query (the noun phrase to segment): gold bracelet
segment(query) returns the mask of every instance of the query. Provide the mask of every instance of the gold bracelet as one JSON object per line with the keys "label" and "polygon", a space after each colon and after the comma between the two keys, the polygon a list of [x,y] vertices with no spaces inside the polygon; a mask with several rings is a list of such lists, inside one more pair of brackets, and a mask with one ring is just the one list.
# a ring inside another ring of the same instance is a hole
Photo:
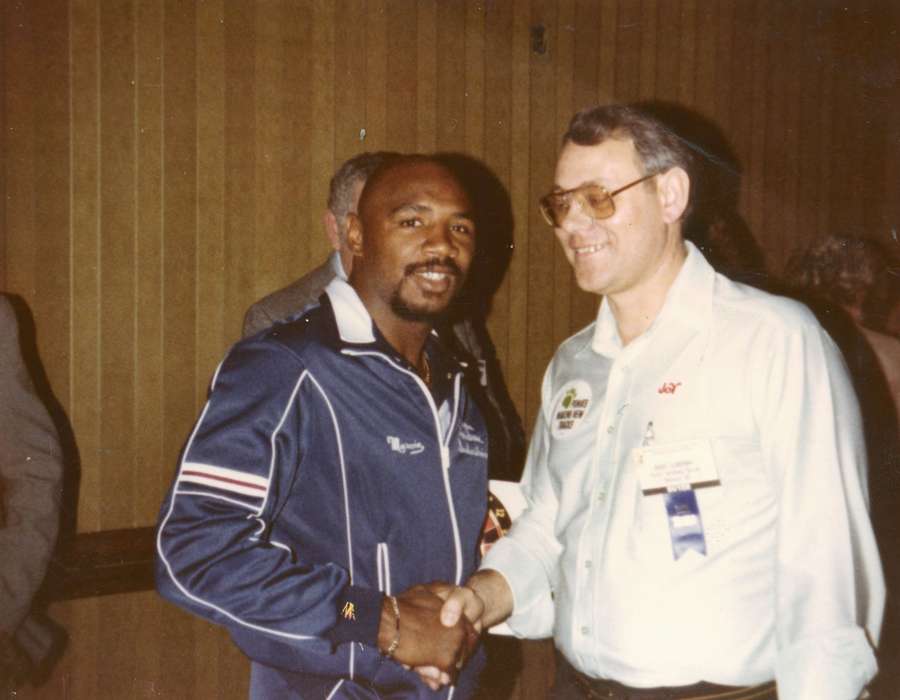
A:
{"label": "gold bracelet", "polygon": [[388,595],[395,617],[395,636],[385,652],[386,657],[391,658],[400,644],[400,614],[399,605],[396,597],[392,595]]}

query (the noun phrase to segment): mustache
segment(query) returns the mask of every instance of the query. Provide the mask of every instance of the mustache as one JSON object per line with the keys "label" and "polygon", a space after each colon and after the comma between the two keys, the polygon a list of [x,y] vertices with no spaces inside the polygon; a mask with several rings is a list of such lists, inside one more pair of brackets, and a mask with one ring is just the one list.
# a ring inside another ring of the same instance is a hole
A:
{"label": "mustache", "polygon": [[449,257],[443,258],[434,258],[421,262],[407,265],[404,271],[406,276],[412,275],[419,272],[424,272],[433,271],[452,274],[460,278],[464,274],[456,261]]}

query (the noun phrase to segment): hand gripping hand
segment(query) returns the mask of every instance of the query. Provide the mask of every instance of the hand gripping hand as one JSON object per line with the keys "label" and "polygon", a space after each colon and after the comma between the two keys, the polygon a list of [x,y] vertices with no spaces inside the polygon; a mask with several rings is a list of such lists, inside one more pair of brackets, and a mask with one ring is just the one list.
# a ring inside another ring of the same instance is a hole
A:
{"label": "hand gripping hand", "polygon": [[378,636],[378,649],[407,666],[431,666],[448,675],[455,674],[476,647],[478,635],[471,623],[463,616],[451,625],[443,625],[439,616],[444,601],[425,586],[414,586],[396,597],[396,610],[390,597],[384,598]]}

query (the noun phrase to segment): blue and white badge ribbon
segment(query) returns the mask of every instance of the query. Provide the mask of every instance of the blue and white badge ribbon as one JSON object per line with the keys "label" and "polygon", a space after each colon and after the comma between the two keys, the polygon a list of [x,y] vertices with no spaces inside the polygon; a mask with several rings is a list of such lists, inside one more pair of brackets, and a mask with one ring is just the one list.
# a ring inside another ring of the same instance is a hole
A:
{"label": "blue and white badge ribbon", "polygon": [[680,559],[682,555],[691,550],[705,556],[707,551],[703,525],[695,492],[691,489],[669,491],[665,496],[665,505],[667,513],[673,553],[675,560]]}

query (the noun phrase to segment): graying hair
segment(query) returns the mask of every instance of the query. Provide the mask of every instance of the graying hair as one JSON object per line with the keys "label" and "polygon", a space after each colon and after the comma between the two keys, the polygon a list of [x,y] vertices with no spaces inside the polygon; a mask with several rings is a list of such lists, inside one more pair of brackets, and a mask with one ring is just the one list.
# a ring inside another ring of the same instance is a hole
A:
{"label": "graying hair", "polygon": [[364,183],[375,170],[388,160],[399,154],[386,151],[377,152],[364,152],[357,155],[344,162],[335,173],[331,179],[329,187],[328,208],[334,215],[337,221],[339,232],[342,237],[346,234],[347,215],[355,210],[354,189],[360,183]]}
{"label": "graying hair", "polygon": [[[563,144],[570,143],[583,146],[597,145],[609,139],[632,139],[643,174],[647,175],[662,173],[674,167],[681,167],[691,178],[694,173],[694,158],[691,149],[681,137],[654,115],[638,106],[614,104],[597,106],[581,110],[573,116],[563,137]],[[687,217],[693,207],[690,200],[682,217]]]}

